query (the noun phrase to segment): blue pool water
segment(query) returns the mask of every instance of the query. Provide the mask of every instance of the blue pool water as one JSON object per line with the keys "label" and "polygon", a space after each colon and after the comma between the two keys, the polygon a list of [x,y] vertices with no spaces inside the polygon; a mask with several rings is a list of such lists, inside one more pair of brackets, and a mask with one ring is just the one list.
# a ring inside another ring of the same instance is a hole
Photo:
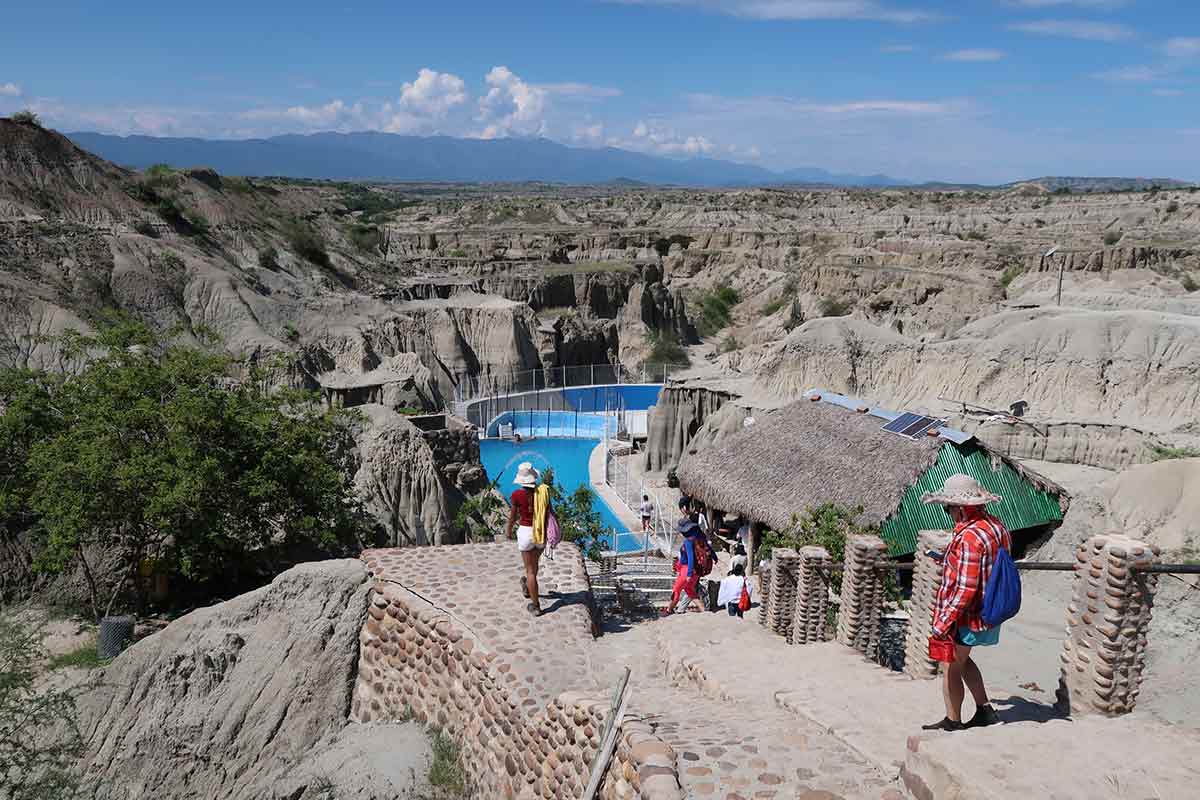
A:
{"label": "blue pool water", "polygon": [[645,410],[655,405],[662,388],[662,384],[630,384],[579,388],[571,388],[563,390],[564,399],[575,410],[583,412],[603,412],[607,410],[621,408],[628,410]]}
{"label": "blue pool water", "polygon": [[[519,463],[528,462],[540,471],[552,466],[556,481],[567,494],[572,493],[580,486],[590,486],[588,464],[591,453],[598,443],[598,439],[552,438],[539,438],[528,442],[518,443],[510,441],[489,439],[480,442],[481,460],[490,481],[500,476],[497,487],[506,498],[517,487],[512,483]],[[593,508],[598,511],[605,526],[621,531],[627,528],[600,497],[596,495]]]}
{"label": "blue pool water", "polygon": [[[512,482],[518,466],[523,462],[529,462],[540,471],[552,467],[556,481],[567,494],[582,486],[590,486],[589,463],[592,452],[602,439],[607,428],[610,435],[616,432],[616,419],[596,411],[621,407],[630,410],[645,410],[656,403],[662,385],[617,385],[564,390],[565,399],[577,411],[518,410],[505,412],[491,421],[486,432],[488,437],[498,436],[500,424],[508,424],[527,440],[519,442],[489,438],[480,441],[481,460],[490,481],[498,479],[497,486],[506,499],[516,487]],[[640,550],[644,545],[640,534],[632,534],[602,498],[595,494],[593,507],[600,515],[602,524],[616,532],[605,547],[620,551]]]}
{"label": "blue pool water", "polygon": [[499,430],[502,425],[512,425],[513,431],[524,437],[566,437],[592,440],[593,444],[601,440],[606,427],[610,435],[616,435],[616,421],[613,417],[600,414],[559,411],[516,410],[504,412],[490,422],[487,429],[487,436],[494,437],[499,435]]}

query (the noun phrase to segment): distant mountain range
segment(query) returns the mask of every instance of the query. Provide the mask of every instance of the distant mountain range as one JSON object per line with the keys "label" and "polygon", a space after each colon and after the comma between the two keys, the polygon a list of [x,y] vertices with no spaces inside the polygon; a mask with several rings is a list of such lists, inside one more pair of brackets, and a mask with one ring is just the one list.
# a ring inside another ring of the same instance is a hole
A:
{"label": "distant mountain range", "polygon": [[248,140],[210,140],[194,138],[126,137],[85,132],[66,134],[81,147],[120,165],[140,169],[162,162],[178,167],[208,166],[223,174],[340,180],[447,182],[514,182],[537,181],[572,184],[594,184],[621,181],[660,185],[729,186],[812,184],[847,186],[901,186],[909,183],[884,175],[846,175],[810,167],[779,172],[752,165],[706,158],[680,160],[613,148],[577,148],[540,138],[466,139],[443,136],[419,137],[372,132],[290,135]]}

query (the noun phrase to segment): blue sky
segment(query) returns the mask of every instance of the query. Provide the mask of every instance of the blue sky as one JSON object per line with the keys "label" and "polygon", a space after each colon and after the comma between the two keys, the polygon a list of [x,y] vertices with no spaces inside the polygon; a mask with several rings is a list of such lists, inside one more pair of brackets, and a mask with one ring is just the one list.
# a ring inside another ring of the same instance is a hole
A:
{"label": "blue sky", "polygon": [[1200,181],[1200,2],[1193,0],[564,0],[536,2],[378,0],[345,4],[251,0],[183,4],[121,0],[120,2],[8,3],[0,30],[0,114],[28,106],[59,130],[234,138],[331,130],[367,130],[482,137],[539,135],[577,146],[614,146],[677,157],[709,156],[782,169],[804,166],[908,178],[997,182],[1048,174],[1171,176]]}

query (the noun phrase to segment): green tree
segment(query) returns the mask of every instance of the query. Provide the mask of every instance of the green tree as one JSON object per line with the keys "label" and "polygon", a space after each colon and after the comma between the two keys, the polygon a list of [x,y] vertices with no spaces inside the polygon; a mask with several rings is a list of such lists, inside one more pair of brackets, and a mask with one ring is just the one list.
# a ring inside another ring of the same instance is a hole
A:
{"label": "green tree", "polygon": [[56,800],[75,796],[78,780],[70,769],[82,750],[82,740],[75,722],[75,705],[71,695],[63,691],[36,687],[39,663],[46,657],[39,638],[10,619],[0,617],[0,796],[9,800]]}
{"label": "green tree", "polygon": [[[322,409],[310,396],[290,391],[268,392],[264,375],[254,370],[243,382],[229,380],[233,365],[228,357],[210,350],[159,346],[142,326],[123,322],[92,337],[77,336],[71,346],[84,361],[79,371],[67,377],[33,372],[0,374],[0,404],[8,407],[0,422],[0,444],[11,481],[0,496],[0,516],[10,527],[31,526],[39,533],[38,569],[51,572],[80,567],[87,582],[93,615],[103,616],[131,594],[139,611],[145,603],[138,569],[148,559],[199,584],[215,582],[236,586],[257,576],[274,574],[300,555],[351,552],[365,530],[364,517],[347,480],[351,439],[346,412]],[[104,575],[92,553],[104,552],[113,571]]]}
{"label": "green tree", "polygon": [[554,511],[559,524],[563,540],[578,545],[588,560],[599,561],[603,550],[607,534],[599,512],[594,507],[595,495],[589,486],[582,485],[569,495],[564,490],[555,480],[553,468],[546,468],[542,474],[542,482],[551,488],[551,506]]}

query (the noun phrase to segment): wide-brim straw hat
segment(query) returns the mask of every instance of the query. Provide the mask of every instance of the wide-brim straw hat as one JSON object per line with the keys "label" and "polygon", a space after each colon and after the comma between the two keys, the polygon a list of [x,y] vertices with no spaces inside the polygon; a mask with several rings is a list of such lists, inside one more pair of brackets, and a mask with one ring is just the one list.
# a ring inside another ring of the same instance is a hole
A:
{"label": "wide-brim straw hat", "polygon": [[536,485],[540,477],[540,473],[528,462],[520,463],[515,477],[513,483],[519,486],[530,488]]}
{"label": "wide-brim straw hat", "polygon": [[920,500],[927,504],[936,504],[946,506],[980,506],[1002,501],[1002,497],[989,492],[973,477],[961,473],[950,476],[945,482],[941,490],[937,492],[925,493]]}

